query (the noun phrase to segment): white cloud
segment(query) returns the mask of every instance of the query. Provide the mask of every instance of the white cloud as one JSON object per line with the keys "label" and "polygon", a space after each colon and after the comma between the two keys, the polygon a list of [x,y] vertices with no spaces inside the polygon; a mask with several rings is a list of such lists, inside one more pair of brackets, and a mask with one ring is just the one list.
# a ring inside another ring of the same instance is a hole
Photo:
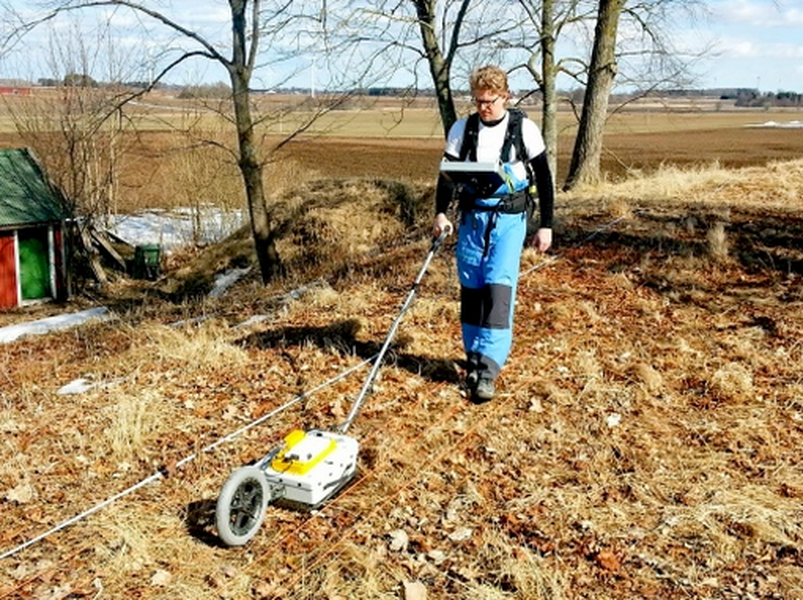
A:
{"label": "white cloud", "polygon": [[753,42],[745,40],[734,40],[730,42],[725,42],[720,45],[721,54],[735,58],[753,58],[757,56],[759,51],[757,46]]}
{"label": "white cloud", "polygon": [[781,9],[782,17],[783,26],[799,28],[803,25],[803,9],[795,7],[793,8],[785,9]]}
{"label": "white cloud", "polygon": [[723,57],[732,58],[761,58],[778,60],[797,59],[803,58],[803,44],[797,44],[785,42],[773,43],[760,42],[755,40],[728,38],[719,40],[717,47],[718,54]]}
{"label": "white cloud", "polygon": [[803,16],[803,12],[796,8],[785,9],[784,5],[789,3],[782,1],[774,2],[770,0],[737,0],[735,1],[717,2],[713,3],[712,9],[718,19],[725,23],[731,23],[741,27],[747,26],[749,28],[795,27],[799,25]]}
{"label": "white cloud", "polygon": [[719,16],[731,21],[747,23],[756,23],[764,19],[767,11],[749,2],[743,1],[734,3],[729,7],[722,5],[718,11]]}

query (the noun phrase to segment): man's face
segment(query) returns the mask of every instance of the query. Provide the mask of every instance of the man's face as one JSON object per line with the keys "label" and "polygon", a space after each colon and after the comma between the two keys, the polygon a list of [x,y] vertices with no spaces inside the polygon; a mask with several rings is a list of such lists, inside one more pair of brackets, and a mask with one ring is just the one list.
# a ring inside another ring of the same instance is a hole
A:
{"label": "man's face", "polygon": [[493,121],[503,118],[505,111],[505,104],[507,97],[507,93],[486,89],[476,90],[473,100],[482,121]]}

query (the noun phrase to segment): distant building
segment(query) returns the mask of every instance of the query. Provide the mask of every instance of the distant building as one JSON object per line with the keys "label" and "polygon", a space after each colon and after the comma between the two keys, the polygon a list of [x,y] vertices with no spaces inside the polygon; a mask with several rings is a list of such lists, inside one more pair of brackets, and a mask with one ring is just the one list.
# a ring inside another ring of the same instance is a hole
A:
{"label": "distant building", "polygon": [[33,84],[25,80],[13,79],[0,79],[0,95],[10,95],[27,96],[31,95]]}
{"label": "distant building", "polygon": [[1,149],[0,154],[0,310],[12,308],[33,300],[50,299],[65,300],[68,295],[68,282],[65,257],[65,225],[67,216],[62,195],[48,180],[43,170],[31,152],[26,149]]}
{"label": "distant building", "polygon": [[9,95],[26,96],[31,95],[31,88],[17,87],[12,87],[0,86],[0,95]]}

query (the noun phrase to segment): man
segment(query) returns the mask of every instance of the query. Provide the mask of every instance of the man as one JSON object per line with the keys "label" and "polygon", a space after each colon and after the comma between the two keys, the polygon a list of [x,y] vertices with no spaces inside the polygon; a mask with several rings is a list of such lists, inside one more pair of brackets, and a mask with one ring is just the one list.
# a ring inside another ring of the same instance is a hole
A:
{"label": "man", "polygon": [[496,190],[481,190],[465,184],[452,184],[449,177],[442,172],[439,177],[433,235],[437,236],[451,224],[446,214],[453,197],[459,201],[460,223],[456,254],[461,290],[461,319],[463,343],[467,361],[465,385],[473,402],[480,403],[493,399],[495,392],[495,382],[508,356],[512,343],[512,324],[521,252],[525,241],[533,184],[537,190],[540,221],[532,243],[539,252],[546,252],[552,244],[552,225],[554,201],[554,189],[543,139],[537,125],[519,110],[506,108],[510,96],[506,72],[495,66],[484,66],[471,73],[469,84],[477,113],[457,121],[448,132],[444,155],[444,161],[502,162],[506,181]]}

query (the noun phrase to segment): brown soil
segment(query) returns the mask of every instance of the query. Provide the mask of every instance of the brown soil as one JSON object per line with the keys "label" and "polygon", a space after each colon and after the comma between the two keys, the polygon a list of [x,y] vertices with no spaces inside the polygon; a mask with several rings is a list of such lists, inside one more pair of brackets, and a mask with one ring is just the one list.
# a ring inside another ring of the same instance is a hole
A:
{"label": "brown soil", "polygon": [[[319,511],[307,513],[271,507],[259,534],[245,548],[222,548],[212,525],[215,500],[230,471],[268,453],[292,428],[329,427],[341,423],[362,384],[365,369],[334,383],[332,379],[376,353],[427,251],[428,188],[412,187],[404,193],[422,204],[413,226],[405,226],[392,180],[431,170],[440,152],[435,142],[380,142],[319,140],[291,146],[296,159],[345,182],[328,181],[299,185],[288,204],[310,203],[285,240],[292,269],[288,279],[262,287],[253,272],[220,300],[187,291],[193,269],[209,279],[211,265],[254,262],[240,243],[190,253],[158,283],[120,281],[61,310],[105,302],[117,320],[15,342],[0,349],[0,553],[13,548],[157,473],[164,476],[0,562],[0,598],[275,598],[371,600],[402,597],[409,581],[422,584],[429,599],[714,599],[803,597],[802,517],[803,365],[803,165],[799,161],[757,168],[658,198],[657,191],[621,198],[613,186],[560,200],[552,261],[525,252],[520,282],[513,353],[500,379],[497,399],[479,407],[468,402],[462,389],[458,296],[451,241],[433,263],[372,393],[350,432],[361,441],[360,469],[354,483]],[[789,132],[738,132],[729,151],[718,150],[723,134],[622,137],[620,150],[632,163],[683,151],[680,159],[766,161],[770,139],[800,155]],[[295,398],[304,400],[209,453],[200,450]],[[76,396],[58,395],[60,387],[80,376],[105,385]],[[16,320],[37,314],[36,309],[15,311]],[[241,328],[255,314],[266,319]]]}
{"label": "brown soil", "polygon": [[[606,135],[602,171],[615,180],[633,170],[651,172],[662,164],[671,164],[687,167],[691,165],[707,166],[717,161],[722,167],[733,168],[761,165],[773,160],[790,160],[803,156],[803,136],[800,129],[740,128],[696,131]],[[302,140],[289,145],[288,154],[310,171],[332,177],[370,177],[417,180],[429,177],[434,178],[443,149],[441,141],[430,139],[380,139],[358,140],[343,138],[318,138],[314,140]],[[557,183],[564,182],[570,161],[572,139],[559,140]]]}

